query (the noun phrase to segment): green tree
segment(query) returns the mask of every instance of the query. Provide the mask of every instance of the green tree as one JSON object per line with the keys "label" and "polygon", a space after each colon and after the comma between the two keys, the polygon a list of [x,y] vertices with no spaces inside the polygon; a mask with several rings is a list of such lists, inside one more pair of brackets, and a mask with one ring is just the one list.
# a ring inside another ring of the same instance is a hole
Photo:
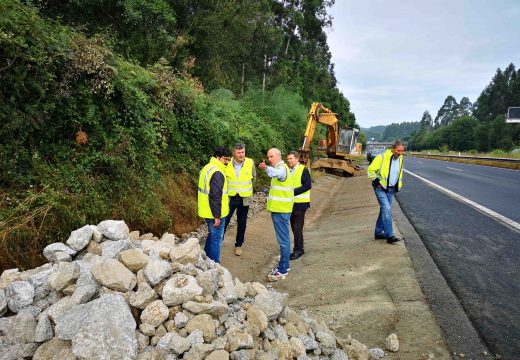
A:
{"label": "green tree", "polygon": [[437,115],[434,121],[435,127],[436,128],[450,124],[455,119],[456,119],[459,114],[459,105],[456,100],[453,96],[449,95],[445,100],[444,103],[438,111]]}

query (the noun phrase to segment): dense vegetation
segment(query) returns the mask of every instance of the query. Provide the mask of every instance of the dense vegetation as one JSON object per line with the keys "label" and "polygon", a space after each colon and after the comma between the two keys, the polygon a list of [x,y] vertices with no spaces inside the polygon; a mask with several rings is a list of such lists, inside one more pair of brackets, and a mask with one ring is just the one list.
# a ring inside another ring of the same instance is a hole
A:
{"label": "dense vegetation", "polygon": [[354,126],[355,119],[349,108],[349,101],[338,91],[324,29],[331,24],[326,8],[334,1],[315,0],[169,1],[158,0],[72,1],[38,0],[34,1],[0,0],[0,167],[0,261],[2,268],[34,266],[45,243],[65,240],[70,231],[87,223],[95,224],[106,218],[123,218],[132,228],[159,234],[165,231],[184,232],[196,225],[194,179],[215,146],[245,142],[250,156],[259,161],[269,147],[276,146],[285,151],[299,147],[305,123],[307,107],[313,101],[320,101],[340,114],[343,122]]}
{"label": "dense vegetation", "polygon": [[412,134],[417,131],[420,127],[420,122],[403,122],[401,123],[393,123],[389,125],[381,125],[368,128],[362,130],[368,139],[369,140],[373,139],[375,141],[385,141],[390,142],[399,139],[406,141],[408,141]]}
{"label": "dense vegetation", "polygon": [[515,147],[520,146],[520,128],[519,124],[506,123],[504,115],[509,107],[520,106],[520,70],[516,70],[514,64],[510,64],[504,71],[498,69],[490,84],[481,93],[476,102],[472,104],[467,97],[463,97],[459,104],[453,96],[448,96],[433,121],[429,112],[425,111],[420,122],[420,128],[410,139],[409,148],[413,150],[430,149],[435,149],[465,151],[477,151],[484,152],[496,149],[508,151]]}

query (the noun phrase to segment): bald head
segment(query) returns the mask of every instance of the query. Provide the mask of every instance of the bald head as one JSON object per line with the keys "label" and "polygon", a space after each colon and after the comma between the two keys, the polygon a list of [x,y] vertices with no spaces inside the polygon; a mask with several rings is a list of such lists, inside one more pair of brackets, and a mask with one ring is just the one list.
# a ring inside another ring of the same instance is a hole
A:
{"label": "bald head", "polygon": [[279,149],[275,148],[272,148],[268,150],[267,155],[269,161],[271,165],[272,166],[273,166],[277,164],[281,161],[281,152]]}

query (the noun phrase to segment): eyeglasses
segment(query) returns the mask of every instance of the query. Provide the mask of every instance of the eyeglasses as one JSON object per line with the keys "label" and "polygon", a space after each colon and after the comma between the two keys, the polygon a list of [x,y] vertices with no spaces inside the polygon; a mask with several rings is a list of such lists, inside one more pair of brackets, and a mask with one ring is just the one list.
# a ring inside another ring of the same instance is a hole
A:
{"label": "eyeglasses", "polygon": [[230,161],[230,157],[221,157],[221,159],[222,159],[229,162]]}

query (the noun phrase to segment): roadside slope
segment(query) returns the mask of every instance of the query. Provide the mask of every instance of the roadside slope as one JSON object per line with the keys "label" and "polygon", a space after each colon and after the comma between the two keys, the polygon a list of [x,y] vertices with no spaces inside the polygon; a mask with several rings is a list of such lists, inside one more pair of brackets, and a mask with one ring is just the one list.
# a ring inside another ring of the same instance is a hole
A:
{"label": "roadside slope", "polygon": [[[400,341],[400,349],[397,353],[387,355],[386,359],[451,359],[441,332],[422,293],[404,243],[390,246],[383,241],[373,240],[373,225],[379,209],[369,183],[365,177],[343,178],[332,176],[322,176],[313,185],[312,204],[306,220],[305,237],[305,254],[301,259],[291,262],[291,271],[288,279],[272,285],[277,289],[289,293],[289,306],[305,309],[312,315],[324,321],[342,337],[352,336],[371,347],[384,347],[385,338],[391,333],[396,333]],[[269,214],[263,211],[249,220],[243,256],[239,257],[233,255],[235,228],[231,228],[226,236],[222,252],[222,264],[244,281],[259,281],[266,284],[266,275],[276,263],[278,248]]]}

